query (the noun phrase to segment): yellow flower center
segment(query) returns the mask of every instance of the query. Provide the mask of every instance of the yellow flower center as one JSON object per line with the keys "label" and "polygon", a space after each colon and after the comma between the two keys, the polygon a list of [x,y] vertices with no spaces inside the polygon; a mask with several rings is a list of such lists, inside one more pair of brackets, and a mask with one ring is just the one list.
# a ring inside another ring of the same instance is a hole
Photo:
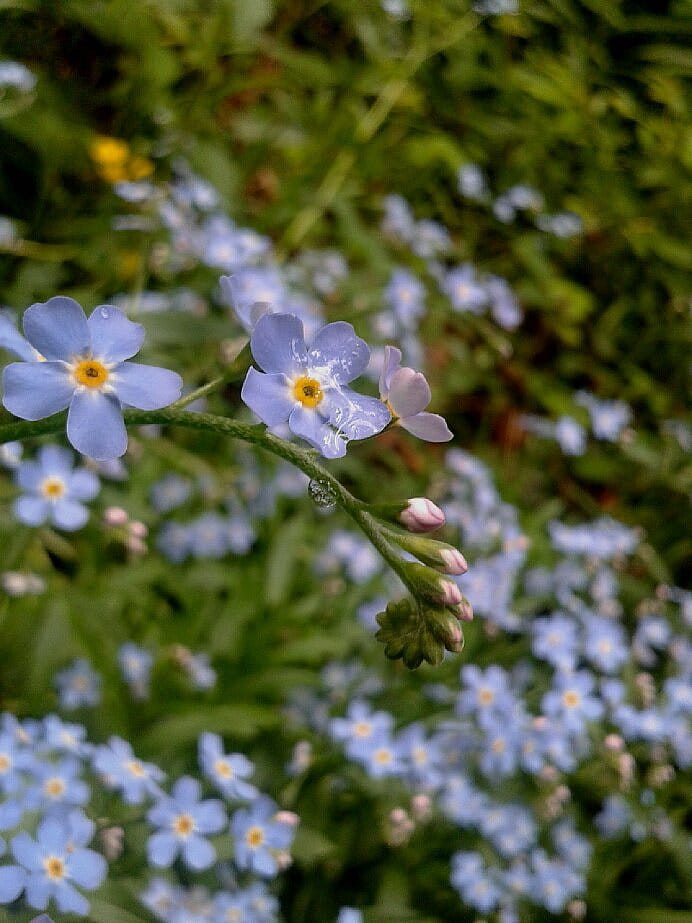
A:
{"label": "yellow flower center", "polygon": [[239,908],[231,908],[226,911],[225,917],[228,923],[238,923],[241,919],[241,912]]}
{"label": "yellow flower center", "polygon": [[323,393],[320,384],[316,379],[302,376],[294,382],[293,389],[295,399],[305,406],[312,408],[316,407],[321,401],[323,397]]}
{"label": "yellow flower center", "polygon": [[256,848],[261,846],[264,841],[264,832],[262,828],[258,826],[253,826],[246,832],[246,841],[249,847]]}
{"label": "yellow flower center", "polygon": [[354,727],[354,733],[356,737],[364,738],[370,736],[371,731],[371,727],[370,723],[366,722],[357,722]]}
{"label": "yellow flower center", "polygon": [[217,775],[222,778],[228,779],[233,777],[233,772],[231,767],[226,760],[217,760],[214,764],[214,770]]}
{"label": "yellow flower center", "polygon": [[5,754],[0,754],[0,773],[4,773],[8,771],[11,766],[11,761],[9,757]]}
{"label": "yellow flower center", "polygon": [[43,865],[47,875],[52,881],[59,881],[63,879],[65,872],[65,866],[64,862],[60,857],[50,856],[43,861]]}
{"label": "yellow flower center", "polygon": [[90,388],[100,388],[105,384],[109,377],[109,371],[103,363],[93,359],[87,359],[76,363],[72,370],[75,381],[80,385]]}
{"label": "yellow flower center", "polygon": [[44,784],[44,791],[46,795],[52,798],[59,798],[64,792],[66,787],[64,780],[58,777],[54,777],[46,780]]}
{"label": "yellow flower center", "polygon": [[494,700],[494,692],[487,688],[482,688],[478,694],[478,700],[481,705],[490,705]]}
{"label": "yellow flower center", "polygon": [[188,814],[179,815],[174,821],[173,828],[175,833],[180,836],[187,836],[194,830],[194,819]]}
{"label": "yellow flower center", "polygon": [[491,748],[494,753],[500,753],[504,752],[505,748],[505,743],[504,739],[500,738],[496,738],[491,744]]}
{"label": "yellow flower center", "polygon": [[126,763],[126,767],[129,772],[135,777],[141,778],[145,776],[145,771],[141,763],[137,760],[131,760]]}
{"label": "yellow flower center", "polygon": [[564,693],[563,698],[563,702],[565,706],[569,708],[573,708],[577,706],[580,701],[580,697],[578,693],[571,690],[569,690]]}
{"label": "yellow flower center", "polygon": [[392,759],[392,755],[390,750],[383,748],[376,750],[374,756],[375,762],[380,765],[387,765],[391,763]]}
{"label": "yellow flower center", "polygon": [[65,484],[60,478],[54,477],[47,477],[41,484],[40,489],[45,498],[49,500],[56,500],[63,496],[65,492]]}

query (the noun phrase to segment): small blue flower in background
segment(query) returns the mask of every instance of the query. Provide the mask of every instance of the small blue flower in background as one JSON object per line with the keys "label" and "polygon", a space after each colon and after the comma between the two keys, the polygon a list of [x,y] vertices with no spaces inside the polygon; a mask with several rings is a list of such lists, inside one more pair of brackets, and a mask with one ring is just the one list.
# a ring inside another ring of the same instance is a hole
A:
{"label": "small blue flower in background", "polygon": [[567,455],[578,456],[584,454],[586,447],[586,433],[583,428],[576,420],[569,416],[564,415],[558,419],[555,425],[554,432],[555,438],[564,454]]}
{"label": "small blue flower in background", "polygon": [[71,710],[84,706],[94,706],[100,703],[101,697],[101,678],[92,668],[88,661],[82,658],[75,660],[71,666],[57,674],[55,678],[55,684],[58,690],[61,707]]}
{"label": "small blue flower in background", "polygon": [[411,328],[415,327],[421,316],[425,314],[425,288],[419,279],[412,273],[406,269],[399,267],[393,270],[391,278],[384,292],[385,299],[397,318],[404,327]]}
{"label": "small blue flower in background", "polygon": [[486,289],[478,280],[475,269],[470,263],[466,263],[449,271],[442,281],[442,288],[449,298],[455,311],[466,311],[476,314],[481,314],[488,301],[488,294]]}
{"label": "small blue flower in background", "polygon": [[16,322],[11,312],[3,310],[0,313],[0,349],[6,350],[14,354],[24,361],[37,361],[40,357],[39,353],[34,349],[25,337],[18,331]]}
{"label": "small blue flower in background", "polygon": [[37,526],[49,520],[55,527],[74,532],[84,526],[88,519],[89,513],[82,501],[94,500],[100,488],[99,478],[92,472],[85,468],[74,469],[74,455],[70,450],[47,444],[39,450],[36,461],[23,461],[18,466],[16,474],[17,483],[26,493],[15,501],[14,512],[18,520],[26,525]]}
{"label": "small blue flower in background", "polygon": [[206,837],[221,831],[228,821],[221,801],[214,799],[201,800],[201,785],[194,779],[185,775],[175,783],[170,796],[162,795],[159,801],[148,812],[147,819],[152,826],[162,828],[148,839],[147,852],[151,864],[158,867],[169,867],[179,853],[188,867],[195,870],[207,869],[216,859],[216,850]]}
{"label": "small blue flower in background", "polygon": [[169,474],[156,482],[152,487],[150,493],[152,505],[157,512],[166,513],[184,504],[189,498],[192,492],[191,482],[187,479],[175,474]]}
{"label": "small blue flower in background", "polygon": [[98,888],[106,876],[107,864],[102,855],[83,847],[93,833],[93,825],[84,818],[85,824],[71,815],[64,820],[46,818],[39,824],[35,840],[24,831],[13,838],[11,848],[18,865],[0,868],[0,902],[9,902],[25,889],[26,904],[36,909],[45,910],[50,899],[55,899],[59,912],[86,915],[89,910],[89,903],[74,885],[89,891]]}
{"label": "small blue flower in background", "polygon": [[136,757],[130,744],[121,738],[115,736],[110,738],[108,745],[96,746],[93,758],[93,769],[102,776],[105,783],[110,789],[119,789],[126,804],[140,804],[149,796],[157,796],[161,794],[158,784],[165,779],[165,773],[158,767],[153,764],[143,762]]}
{"label": "small blue flower in background", "polygon": [[81,453],[99,460],[111,459],[123,455],[127,447],[127,436],[122,415],[124,405],[150,411],[165,407],[181,396],[182,380],[178,374],[168,370],[126,361],[140,350],[144,337],[144,327],[130,321],[115,307],[108,305],[98,306],[87,319],[80,305],[70,297],[57,296],[44,303],[34,304],[25,311],[23,322],[26,338],[45,360],[9,364],[3,372],[4,406],[14,415],[26,420],[38,420],[68,408],[67,435],[70,442]]}
{"label": "small blue flower in background", "polygon": [[340,909],[336,923],[363,923],[363,915],[358,909],[351,907],[345,906]]}
{"label": "small blue flower in background", "polygon": [[219,281],[224,302],[232,308],[238,320],[247,332],[251,333],[259,318],[265,314],[284,312],[288,306],[288,291],[277,269],[269,267],[247,267],[236,272],[230,276],[222,276]]}
{"label": "small blue flower in background", "polygon": [[67,757],[57,763],[37,763],[32,772],[32,781],[24,796],[25,805],[30,810],[40,810],[45,813],[59,811],[66,806],[83,806],[90,798],[90,788],[80,777],[82,762],[75,758]]}
{"label": "small blue flower in background", "polygon": [[261,316],[251,335],[251,348],[254,359],[264,372],[249,368],[241,393],[244,402],[270,427],[287,421],[292,433],[304,439],[329,459],[345,456],[348,440],[364,439],[378,434],[392,419],[388,410],[379,400],[353,392],[347,384],[364,372],[368,364],[370,354],[366,343],[356,336],[352,326],[344,321],[327,324],[316,335],[309,349],[305,342],[302,322],[294,315],[277,314]]}
{"label": "small blue flower in background", "polygon": [[275,852],[286,850],[291,844],[295,835],[295,828],[290,824],[277,819],[277,806],[269,797],[261,796],[247,809],[238,810],[232,818],[231,829],[235,843],[235,863],[241,869],[249,869],[265,877],[274,877],[280,869]]}
{"label": "small blue flower in background", "polygon": [[445,421],[440,415],[427,412],[423,409],[430,403],[431,397],[430,387],[423,374],[406,367],[401,367],[401,351],[395,347],[386,346],[383,366],[379,384],[381,400],[386,403],[396,424],[418,438],[431,442],[443,442],[451,440],[453,436]]}
{"label": "small blue flower in background", "polygon": [[487,201],[489,195],[489,191],[486,177],[481,168],[477,164],[469,163],[462,166],[458,172],[458,188],[461,195],[473,201],[482,202]]}
{"label": "small blue flower in background", "polygon": [[594,685],[594,677],[587,671],[578,671],[574,673],[556,674],[554,688],[543,696],[542,707],[545,714],[557,720],[569,732],[580,734],[584,729],[586,721],[600,718],[604,711],[603,703],[592,692]]}
{"label": "small blue flower in background", "polygon": [[242,754],[224,754],[221,736],[211,733],[205,733],[200,736],[198,746],[200,767],[207,778],[212,781],[227,799],[252,800],[258,796],[258,791],[254,786],[244,780],[254,772],[254,764]]}
{"label": "small blue flower in background", "polygon": [[151,652],[133,642],[126,642],[118,649],[118,663],[124,679],[130,688],[134,697],[141,700],[148,698],[150,678],[153,662],[153,656]]}

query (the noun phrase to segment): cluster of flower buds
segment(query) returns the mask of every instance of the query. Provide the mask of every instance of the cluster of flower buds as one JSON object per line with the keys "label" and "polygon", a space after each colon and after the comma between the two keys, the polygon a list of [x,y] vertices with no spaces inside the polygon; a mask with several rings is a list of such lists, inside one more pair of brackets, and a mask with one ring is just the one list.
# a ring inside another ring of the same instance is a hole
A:
{"label": "cluster of flower buds", "polygon": [[128,513],[120,507],[109,507],[104,511],[103,520],[105,525],[117,531],[118,536],[129,552],[134,555],[141,555],[147,552],[146,538],[148,533],[148,528],[143,522],[136,520],[130,520]]}
{"label": "cluster of flower buds", "polygon": [[426,536],[445,525],[444,512],[429,499],[418,497],[399,503],[372,505],[369,510],[379,518],[403,526],[407,530],[381,525],[380,530],[389,547],[396,546],[418,562],[407,560],[400,565],[399,573],[411,592],[412,598],[391,604],[376,617],[380,628],[376,637],[385,644],[385,655],[393,659],[402,658],[409,668],[417,668],[424,660],[432,664],[440,663],[446,650],[457,653],[463,649],[464,639],[460,622],[472,621],[472,607],[453,578],[465,574],[469,567],[463,555],[456,547]]}

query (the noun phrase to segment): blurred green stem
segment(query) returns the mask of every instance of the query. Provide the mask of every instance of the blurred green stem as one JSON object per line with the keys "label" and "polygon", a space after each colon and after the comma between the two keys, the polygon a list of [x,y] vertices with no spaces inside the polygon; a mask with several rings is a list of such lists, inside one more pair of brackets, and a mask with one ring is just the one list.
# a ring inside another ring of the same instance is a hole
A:
{"label": "blurred green stem", "polygon": [[[350,516],[408,588],[412,589],[401,558],[385,537],[376,519],[364,508],[365,504],[352,495],[332,474],[317,461],[318,454],[313,450],[304,449],[282,440],[266,430],[265,424],[248,424],[216,415],[184,411],[179,404],[166,409],[151,411],[129,410],[124,413],[125,423],[132,425],[171,425],[211,432],[236,438],[255,445],[287,461],[304,472],[310,479],[316,481],[333,495],[335,503]],[[21,421],[0,425],[0,444],[31,437],[58,433],[64,431],[66,423],[66,414],[62,413],[40,421]],[[196,394],[187,396],[196,400]]]}

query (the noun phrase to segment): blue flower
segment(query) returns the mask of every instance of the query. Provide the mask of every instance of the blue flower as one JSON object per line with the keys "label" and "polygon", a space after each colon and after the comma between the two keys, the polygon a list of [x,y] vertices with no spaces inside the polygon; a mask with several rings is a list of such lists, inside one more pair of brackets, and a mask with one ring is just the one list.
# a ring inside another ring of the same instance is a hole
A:
{"label": "blue flower", "polygon": [[185,775],[174,784],[171,796],[163,795],[147,814],[148,823],[161,829],[150,837],[147,844],[147,852],[150,863],[158,867],[169,867],[180,852],[187,867],[196,870],[207,869],[216,859],[216,851],[206,836],[220,832],[226,824],[226,816],[221,802],[216,799],[200,800],[201,785],[194,779]]}
{"label": "blue flower", "polygon": [[33,908],[45,910],[51,898],[55,899],[59,912],[86,915],[89,909],[89,903],[74,885],[87,890],[98,888],[106,876],[107,864],[101,855],[84,847],[85,837],[87,842],[93,832],[93,824],[78,817],[73,820],[72,815],[66,819],[47,818],[40,822],[35,840],[26,832],[19,833],[11,842],[12,852],[19,865],[0,869],[0,900],[7,901],[8,892],[20,886],[14,897],[25,887],[25,901]]}
{"label": "blue flower", "polygon": [[335,458],[345,455],[347,442],[352,439],[364,439],[379,433],[392,418],[384,404],[374,398],[357,394],[346,385],[364,371],[369,361],[369,350],[365,342],[356,336],[352,326],[344,322],[329,323],[317,333],[309,349],[305,344],[302,322],[294,315],[276,314],[261,316],[251,335],[251,347],[254,359],[265,372],[250,368],[242,388],[242,400],[270,427],[287,421],[293,434],[306,440],[326,457]]}
{"label": "blue flower", "polygon": [[89,513],[82,501],[94,500],[101,486],[96,475],[85,468],[74,469],[74,457],[72,451],[48,444],[39,450],[36,461],[24,461],[19,464],[16,475],[17,484],[27,492],[15,501],[14,510],[17,519],[27,525],[38,526],[48,520],[57,527],[69,531],[77,530],[86,524]]}
{"label": "blue flower", "polygon": [[382,371],[379,384],[380,397],[390,410],[396,425],[400,426],[412,435],[429,442],[446,442],[454,437],[441,415],[424,412],[431,399],[430,388],[424,375],[409,368],[400,366],[401,358],[401,351],[395,347],[386,346]]}
{"label": "blue flower", "polygon": [[79,452],[97,459],[110,459],[123,455],[127,447],[127,435],[122,417],[123,405],[151,411],[167,406],[181,395],[182,380],[176,372],[126,361],[139,352],[144,338],[144,327],[130,321],[115,307],[108,305],[97,307],[87,319],[80,305],[69,297],[57,296],[44,303],[33,304],[24,314],[23,325],[26,338],[45,360],[9,364],[3,372],[4,406],[14,415],[27,420],[38,420],[68,408],[67,434],[70,442]]}
{"label": "blue flower", "polygon": [[252,800],[258,796],[257,788],[243,780],[253,774],[254,766],[243,754],[224,754],[221,737],[217,734],[205,733],[200,736],[198,745],[200,765],[205,776],[213,782],[226,798],[246,800]]}
{"label": "blue flower", "polygon": [[455,311],[468,311],[475,314],[481,314],[488,301],[488,294],[486,289],[478,280],[475,269],[471,264],[466,263],[449,271],[442,281],[442,288],[450,300]]}
{"label": "blue flower", "polygon": [[31,810],[39,809],[45,813],[52,812],[59,813],[67,806],[80,806],[86,804],[90,796],[90,787],[79,777],[82,767],[82,762],[70,756],[57,763],[37,763],[33,771],[33,782],[24,797],[26,807]]}
{"label": "blue flower", "polygon": [[16,324],[10,312],[4,311],[0,311],[0,348],[11,352],[24,361],[35,361],[40,358],[38,353],[18,330]]}
{"label": "blue flower", "polygon": [[101,697],[101,678],[92,668],[87,660],[81,658],[75,660],[70,667],[56,675],[55,684],[58,690],[61,707],[70,710],[83,706],[93,706],[99,704]]}
{"label": "blue flower", "polygon": [[414,328],[418,320],[425,312],[425,288],[418,278],[406,269],[399,267],[394,269],[393,273],[384,293],[385,298],[394,313],[403,326],[407,328]]}
{"label": "blue flower", "polygon": [[153,661],[153,656],[151,652],[132,642],[126,642],[118,649],[118,661],[123,678],[130,688],[135,698],[140,699],[148,699],[150,679]]}
{"label": "blue flower", "polygon": [[175,474],[169,474],[155,483],[152,487],[150,493],[152,505],[157,512],[166,513],[184,504],[190,496],[192,488],[188,479]]}
{"label": "blue flower", "polygon": [[605,710],[601,700],[591,694],[594,684],[593,676],[588,671],[579,671],[574,673],[563,673],[556,676],[555,687],[543,696],[542,707],[546,715],[559,721],[566,731],[579,734],[583,731],[586,721],[600,718]]}
{"label": "blue flower", "polygon": [[241,869],[249,869],[265,877],[273,877],[280,871],[275,852],[285,850],[292,844],[295,833],[293,825],[277,820],[277,807],[272,800],[266,797],[260,797],[247,809],[238,810],[234,815],[231,824],[231,829],[235,842],[235,863]]}
{"label": "blue flower", "polygon": [[129,743],[118,737],[112,736],[107,745],[97,746],[93,758],[93,769],[103,777],[105,783],[109,788],[120,790],[126,804],[140,804],[148,796],[161,794],[158,783],[163,781],[165,774],[160,768],[153,764],[143,762],[136,757]]}

